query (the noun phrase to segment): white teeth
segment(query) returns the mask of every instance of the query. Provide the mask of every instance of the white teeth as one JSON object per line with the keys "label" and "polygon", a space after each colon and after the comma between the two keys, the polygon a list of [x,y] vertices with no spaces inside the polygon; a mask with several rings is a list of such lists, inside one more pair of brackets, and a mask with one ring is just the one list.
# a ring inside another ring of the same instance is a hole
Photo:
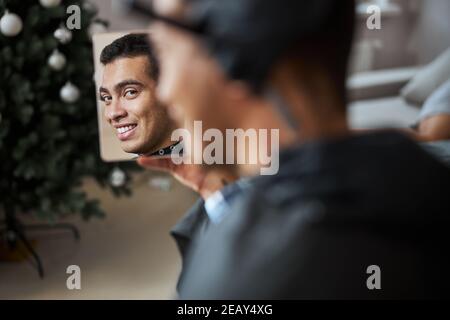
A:
{"label": "white teeth", "polygon": [[124,133],[130,130],[131,130],[137,126],[135,125],[128,125],[130,126],[126,126],[117,128],[118,133]]}

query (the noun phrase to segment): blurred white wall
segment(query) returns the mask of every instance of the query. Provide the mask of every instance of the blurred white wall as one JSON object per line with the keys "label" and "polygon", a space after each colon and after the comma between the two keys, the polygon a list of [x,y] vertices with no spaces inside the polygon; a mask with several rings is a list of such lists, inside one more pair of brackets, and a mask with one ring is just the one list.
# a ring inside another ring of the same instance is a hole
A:
{"label": "blurred white wall", "polygon": [[[400,8],[400,13],[388,12],[382,13],[382,30],[368,30],[366,26],[366,15],[359,15],[356,27],[357,32],[351,70],[355,72],[402,67],[426,63],[430,61],[446,48],[450,46],[450,0],[389,0],[390,3]],[[114,2],[119,0],[90,0],[98,8],[100,17],[109,21],[110,25],[108,31],[122,31],[147,28],[149,23],[147,19],[135,14],[119,14],[113,10]],[[361,0],[358,2],[374,2],[376,0]]]}
{"label": "blurred white wall", "polygon": [[113,9],[115,0],[91,0],[89,1],[98,8],[99,12],[99,17],[103,19],[108,20],[110,24],[108,30],[113,32],[118,31],[123,31],[137,29],[146,28],[149,24],[148,20],[144,18],[140,15],[132,14],[120,14]]}
{"label": "blurred white wall", "polygon": [[420,11],[420,14],[417,25],[417,32],[415,35],[415,44],[418,50],[418,63],[423,64],[428,63],[436,57],[440,53],[450,46],[450,0],[422,0]]}

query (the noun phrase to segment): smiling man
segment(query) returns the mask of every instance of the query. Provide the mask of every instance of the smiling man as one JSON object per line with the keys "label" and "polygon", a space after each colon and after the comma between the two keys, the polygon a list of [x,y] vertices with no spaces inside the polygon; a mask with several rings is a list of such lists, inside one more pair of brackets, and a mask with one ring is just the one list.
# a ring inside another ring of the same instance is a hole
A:
{"label": "smiling man", "polygon": [[158,61],[148,35],[144,33],[131,33],[116,40],[104,48],[100,57],[101,63],[105,66],[103,76],[102,84],[98,91],[104,106],[104,114],[109,124],[115,128],[117,136],[121,143],[121,148],[128,153],[151,155],[162,155],[167,153],[173,143],[170,139],[171,133],[175,127],[168,115],[166,107],[155,98],[155,90],[158,82],[159,68]]}

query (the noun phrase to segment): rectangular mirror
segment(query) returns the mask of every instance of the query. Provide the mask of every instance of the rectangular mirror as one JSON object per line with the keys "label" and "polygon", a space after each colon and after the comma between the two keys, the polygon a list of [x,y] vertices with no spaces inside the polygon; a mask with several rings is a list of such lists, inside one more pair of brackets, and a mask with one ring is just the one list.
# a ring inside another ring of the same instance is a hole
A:
{"label": "rectangular mirror", "polygon": [[149,38],[146,30],[135,30],[135,31],[95,34],[93,38],[95,76],[100,150],[101,158],[107,162],[132,160],[141,155],[165,156],[171,153],[174,148],[175,143],[169,139],[176,126],[168,114],[167,108],[156,99],[156,87],[158,78],[159,62],[156,53],[156,46]]}

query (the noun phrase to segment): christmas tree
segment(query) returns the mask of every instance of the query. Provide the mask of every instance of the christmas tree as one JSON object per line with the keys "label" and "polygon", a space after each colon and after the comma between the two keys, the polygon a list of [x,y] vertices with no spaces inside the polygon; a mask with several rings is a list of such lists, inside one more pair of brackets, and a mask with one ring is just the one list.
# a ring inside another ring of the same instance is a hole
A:
{"label": "christmas tree", "polygon": [[[97,19],[95,9],[88,1],[34,0],[0,0],[0,160],[0,211],[10,218],[18,213],[32,214],[48,221],[55,221],[61,216],[77,212],[85,219],[104,215],[97,200],[89,198],[82,190],[82,178],[93,177],[101,186],[110,190],[116,195],[130,194],[128,172],[138,168],[132,163],[120,164],[106,164],[99,159],[98,132],[91,35],[92,28],[104,22]],[[72,5],[79,9],[79,29],[70,29],[66,21],[71,15],[65,10]]]}

